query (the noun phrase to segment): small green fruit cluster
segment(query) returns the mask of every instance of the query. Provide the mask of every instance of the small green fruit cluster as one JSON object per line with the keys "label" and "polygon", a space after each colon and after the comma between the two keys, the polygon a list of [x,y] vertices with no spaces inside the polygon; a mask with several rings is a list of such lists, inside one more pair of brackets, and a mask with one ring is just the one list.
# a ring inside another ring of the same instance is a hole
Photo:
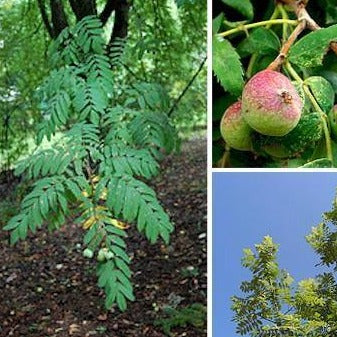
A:
{"label": "small green fruit cluster", "polygon": [[106,248],[101,248],[98,253],[97,258],[97,259],[99,262],[103,262],[103,261],[112,259],[114,257],[114,253],[113,253]]}
{"label": "small green fruit cluster", "polygon": [[[114,253],[110,251],[106,248],[101,248],[98,253],[97,256],[97,260],[100,262],[102,262],[106,260],[110,260],[114,257]],[[93,258],[94,254],[94,253],[91,249],[87,248],[83,251],[83,256],[90,259]]]}
{"label": "small green fruit cluster", "polygon": [[90,259],[93,258],[94,254],[94,253],[91,249],[87,248],[83,251],[83,256]]}
{"label": "small green fruit cluster", "polygon": [[223,137],[228,145],[237,150],[252,151],[252,137],[255,132],[265,136],[282,137],[288,134],[295,129],[300,120],[303,108],[303,102],[295,87],[286,76],[278,72],[267,69],[257,73],[248,81],[243,90],[242,96],[242,100],[235,103],[226,110],[222,119],[220,129]]}
{"label": "small green fruit cluster", "polygon": [[248,151],[252,149],[251,137],[252,129],[245,121],[242,114],[242,105],[240,100],[230,106],[226,111],[222,118],[220,125],[220,130],[223,138],[225,139],[226,143],[237,150]]}

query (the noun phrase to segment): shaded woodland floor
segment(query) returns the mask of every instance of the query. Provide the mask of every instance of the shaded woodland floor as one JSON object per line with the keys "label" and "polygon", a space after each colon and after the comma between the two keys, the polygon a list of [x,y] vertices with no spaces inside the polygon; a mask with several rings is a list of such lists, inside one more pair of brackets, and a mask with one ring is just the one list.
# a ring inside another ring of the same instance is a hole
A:
{"label": "shaded woodland floor", "polygon": [[[180,154],[168,157],[163,163],[162,174],[153,181],[152,185],[176,226],[170,245],[166,247],[160,243],[152,245],[134,230],[129,230],[128,247],[132,260],[131,264],[136,301],[130,304],[126,312],[122,313],[116,308],[106,312],[103,306],[103,295],[96,283],[94,262],[82,257],[82,244],[83,230],[72,223],[68,223],[60,231],[50,234],[45,230],[29,236],[29,240],[20,243],[13,248],[8,246],[8,233],[0,231],[1,262],[0,267],[0,336],[31,337],[99,336],[122,337],[167,337],[160,326],[155,326],[153,321],[165,316],[164,309],[168,306],[182,309],[194,303],[200,303],[206,306],[206,290],[207,285],[206,270],[206,226],[207,220],[206,197],[206,139],[194,139],[185,143]],[[172,328],[172,337],[206,337],[206,323],[201,327],[195,327],[189,324],[185,327]],[[0,188],[0,194],[5,192],[13,186],[3,184]]]}

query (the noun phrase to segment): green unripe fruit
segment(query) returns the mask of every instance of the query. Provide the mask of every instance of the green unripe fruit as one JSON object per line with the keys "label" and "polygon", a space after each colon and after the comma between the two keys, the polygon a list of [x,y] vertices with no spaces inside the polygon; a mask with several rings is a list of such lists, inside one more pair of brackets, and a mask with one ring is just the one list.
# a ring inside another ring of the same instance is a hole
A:
{"label": "green unripe fruit", "polygon": [[103,262],[104,261],[106,257],[105,256],[105,251],[102,249],[100,249],[97,256],[97,259],[99,262]]}
{"label": "green unripe fruit", "polygon": [[223,116],[220,124],[220,128],[221,134],[224,139],[229,146],[233,148],[238,150],[247,151],[251,150],[252,146],[251,141],[251,136],[252,130],[243,118],[241,111],[241,102],[239,101],[230,106],[225,112]]}
{"label": "green unripe fruit", "polygon": [[105,252],[105,258],[108,260],[112,259],[114,257],[114,253],[110,251],[109,250],[106,254]]}
{"label": "green unripe fruit", "polygon": [[83,256],[90,259],[93,257],[94,253],[91,249],[87,248],[83,251]]}
{"label": "green unripe fruit", "polygon": [[303,106],[303,102],[291,81],[284,75],[278,72],[267,69],[254,75],[245,86],[242,95],[242,113],[245,120],[251,128],[264,135],[273,136],[283,136],[287,134],[296,127],[300,119]]}
{"label": "green unripe fruit", "polygon": [[286,135],[282,137],[278,137],[266,136],[256,133],[253,139],[254,148],[258,152],[263,152],[273,157],[280,158],[289,158],[294,157],[307,150],[312,148],[313,149],[316,143],[323,135],[323,129],[319,114],[315,113],[311,113],[302,116],[302,117],[296,128]]}

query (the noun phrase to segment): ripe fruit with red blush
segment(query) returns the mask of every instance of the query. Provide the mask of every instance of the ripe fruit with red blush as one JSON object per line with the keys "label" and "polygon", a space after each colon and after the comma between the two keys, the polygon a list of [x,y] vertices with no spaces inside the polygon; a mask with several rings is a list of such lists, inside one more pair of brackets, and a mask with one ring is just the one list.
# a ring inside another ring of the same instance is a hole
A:
{"label": "ripe fruit with red blush", "polygon": [[228,145],[235,149],[245,151],[249,151],[252,147],[251,138],[252,128],[247,124],[242,115],[241,104],[241,100],[231,105],[225,112],[221,120],[220,129],[222,136]]}
{"label": "ripe fruit with red blush", "polygon": [[242,114],[245,120],[253,129],[262,134],[272,136],[283,136],[287,134],[296,127],[300,119],[303,106],[303,102],[291,81],[284,75],[278,72],[267,69],[259,72],[250,79],[244,88],[242,96]]}

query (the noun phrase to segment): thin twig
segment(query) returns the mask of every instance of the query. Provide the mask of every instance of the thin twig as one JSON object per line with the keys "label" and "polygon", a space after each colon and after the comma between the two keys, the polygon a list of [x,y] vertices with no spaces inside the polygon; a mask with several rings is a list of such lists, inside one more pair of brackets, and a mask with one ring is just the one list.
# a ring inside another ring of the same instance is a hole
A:
{"label": "thin twig", "polygon": [[249,29],[258,27],[263,26],[268,26],[273,25],[282,24],[286,23],[290,25],[294,25],[294,26],[298,24],[298,20],[282,19],[274,19],[272,20],[267,20],[244,25],[240,25],[237,27],[218,34],[217,35],[221,37],[225,37],[235,33],[243,31],[247,31]]}
{"label": "thin twig", "polygon": [[285,59],[291,47],[297,39],[298,37],[301,33],[306,27],[306,22],[305,20],[301,20],[297,27],[294,30],[287,40],[283,45],[278,56],[277,57],[268,67],[268,69],[273,70],[279,70]]}
{"label": "thin twig", "polygon": [[198,69],[186,86],[174,103],[170,109],[168,113],[168,116],[172,116],[171,115],[176,108],[179,103],[190,87],[193,83],[194,81],[201,71],[207,59],[207,57],[206,55],[200,64]]}

